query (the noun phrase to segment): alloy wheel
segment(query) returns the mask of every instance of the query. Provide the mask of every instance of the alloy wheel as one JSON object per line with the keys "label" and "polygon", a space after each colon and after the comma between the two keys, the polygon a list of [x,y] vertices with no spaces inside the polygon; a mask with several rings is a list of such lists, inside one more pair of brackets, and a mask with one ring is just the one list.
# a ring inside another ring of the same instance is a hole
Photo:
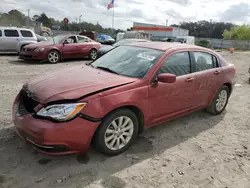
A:
{"label": "alloy wheel", "polygon": [[134,126],[133,122],[129,117],[125,116],[120,116],[111,122],[107,128],[105,134],[105,145],[111,150],[116,151],[114,150],[119,150],[123,148],[128,144],[131,139],[133,135],[134,130]]}
{"label": "alloy wheel", "polygon": [[219,111],[223,110],[223,109],[225,106],[227,102],[228,95],[227,91],[223,89],[224,90],[221,90],[217,98],[216,103],[216,110]]}
{"label": "alloy wheel", "polygon": [[95,50],[91,50],[90,54],[90,58],[93,60],[95,60],[97,57],[97,52]]}
{"label": "alloy wheel", "polygon": [[59,61],[59,54],[56,52],[50,52],[48,56],[48,60],[52,63],[55,63]]}

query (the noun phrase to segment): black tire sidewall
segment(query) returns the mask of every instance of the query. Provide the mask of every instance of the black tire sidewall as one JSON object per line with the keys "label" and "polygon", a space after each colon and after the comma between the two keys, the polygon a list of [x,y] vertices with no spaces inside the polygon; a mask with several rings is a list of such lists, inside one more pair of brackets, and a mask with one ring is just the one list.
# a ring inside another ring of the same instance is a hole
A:
{"label": "black tire sidewall", "polygon": [[[223,85],[217,93],[213,101],[213,105],[212,103],[213,107],[213,109],[215,114],[221,114],[225,109],[228,103],[229,97],[230,96],[229,89],[227,86]],[[222,110],[218,111],[216,107],[216,100],[217,100],[219,95],[222,90],[226,90],[227,94],[227,99],[226,103],[223,108]]]}
{"label": "black tire sidewall", "polygon": [[[91,49],[90,52],[89,58],[92,60],[96,60],[97,59],[97,50],[93,49]],[[91,53],[93,51],[95,51],[96,53],[96,58],[94,59],[92,58]]]}
{"label": "black tire sidewall", "polygon": [[[139,126],[138,120],[136,116],[131,110],[124,108],[125,109],[120,109],[113,112],[111,114],[104,118],[102,122],[99,126],[97,132],[95,136],[95,145],[96,149],[105,154],[109,156],[114,156],[124,152],[124,151],[128,149],[135,140],[138,134]],[[121,116],[126,116],[130,118],[133,122],[134,126],[134,131],[131,139],[127,144],[127,145],[122,148],[123,149],[115,150],[111,150],[106,146],[105,141],[105,137],[106,130],[112,121]]]}
{"label": "black tire sidewall", "polygon": [[[60,54],[59,52],[55,50],[51,50],[51,52],[50,50],[47,56],[48,62],[54,64],[58,63],[60,60],[61,59]],[[57,62],[51,62],[49,59],[49,54],[53,52],[56,53],[57,53],[59,58],[58,58]]]}

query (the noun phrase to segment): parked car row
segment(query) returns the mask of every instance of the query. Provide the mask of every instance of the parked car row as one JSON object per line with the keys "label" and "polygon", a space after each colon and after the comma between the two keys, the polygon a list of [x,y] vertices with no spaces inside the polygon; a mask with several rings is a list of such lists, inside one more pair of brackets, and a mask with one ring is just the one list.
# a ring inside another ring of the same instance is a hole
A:
{"label": "parked car row", "polygon": [[[223,112],[226,107],[234,87],[236,70],[234,65],[227,63],[221,55],[211,50],[193,45],[175,43],[153,42],[137,42],[116,47],[88,65],[77,66],[65,69],[52,74],[40,76],[25,83],[14,101],[13,108],[13,120],[18,134],[25,140],[35,147],[40,152],[50,155],[62,155],[88,151],[91,142],[98,151],[110,156],[117,155],[128,149],[143,130],[198,110],[205,109],[212,114],[217,115]],[[72,56],[72,47],[78,55],[86,54],[95,59],[96,53],[92,54],[100,45],[82,36],[73,36],[63,37],[59,36],[54,38],[54,42],[50,41],[42,43],[48,43],[39,46],[35,44],[25,47],[21,54],[33,54],[42,59],[48,58],[53,64],[62,58]],[[83,46],[74,45],[79,41]],[[84,46],[89,43],[89,47]]]}

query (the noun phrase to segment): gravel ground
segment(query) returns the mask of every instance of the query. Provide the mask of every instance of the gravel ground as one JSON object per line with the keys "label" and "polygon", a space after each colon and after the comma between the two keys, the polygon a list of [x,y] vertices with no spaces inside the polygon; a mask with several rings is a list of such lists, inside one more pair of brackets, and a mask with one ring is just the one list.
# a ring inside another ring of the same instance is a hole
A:
{"label": "gravel ground", "polygon": [[12,101],[24,82],[34,76],[73,65],[85,63],[86,61],[63,62],[57,65],[28,63],[19,62],[16,56],[0,56],[0,87],[1,91],[0,112],[0,188],[47,188],[51,187],[70,188],[159,188],[244,188],[249,188],[250,184],[250,102],[249,98],[250,88],[247,82],[249,76],[247,72],[249,67],[250,53],[240,53],[230,54],[224,51],[222,55],[230,62],[235,64],[237,68],[237,84],[225,112],[219,116],[212,116],[202,111],[191,114],[174,121],[149,129],[138,138],[136,143],[125,153],[115,157],[106,157],[91,149],[88,155],[76,155],[57,157],[46,156],[35,152],[30,146],[25,144],[16,136],[12,127],[11,116],[11,109]]}

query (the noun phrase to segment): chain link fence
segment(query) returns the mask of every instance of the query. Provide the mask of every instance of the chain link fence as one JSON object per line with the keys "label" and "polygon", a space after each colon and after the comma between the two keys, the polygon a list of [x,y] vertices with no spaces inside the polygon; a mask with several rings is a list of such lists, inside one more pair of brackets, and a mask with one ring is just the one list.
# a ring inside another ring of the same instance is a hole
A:
{"label": "chain link fence", "polygon": [[213,48],[228,49],[233,47],[233,48],[241,50],[250,50],[250,41],[248,40],[228,40],[218,39],[202,38],[196,38],[196,42],[198,42],[206,40],[210,40]]}

